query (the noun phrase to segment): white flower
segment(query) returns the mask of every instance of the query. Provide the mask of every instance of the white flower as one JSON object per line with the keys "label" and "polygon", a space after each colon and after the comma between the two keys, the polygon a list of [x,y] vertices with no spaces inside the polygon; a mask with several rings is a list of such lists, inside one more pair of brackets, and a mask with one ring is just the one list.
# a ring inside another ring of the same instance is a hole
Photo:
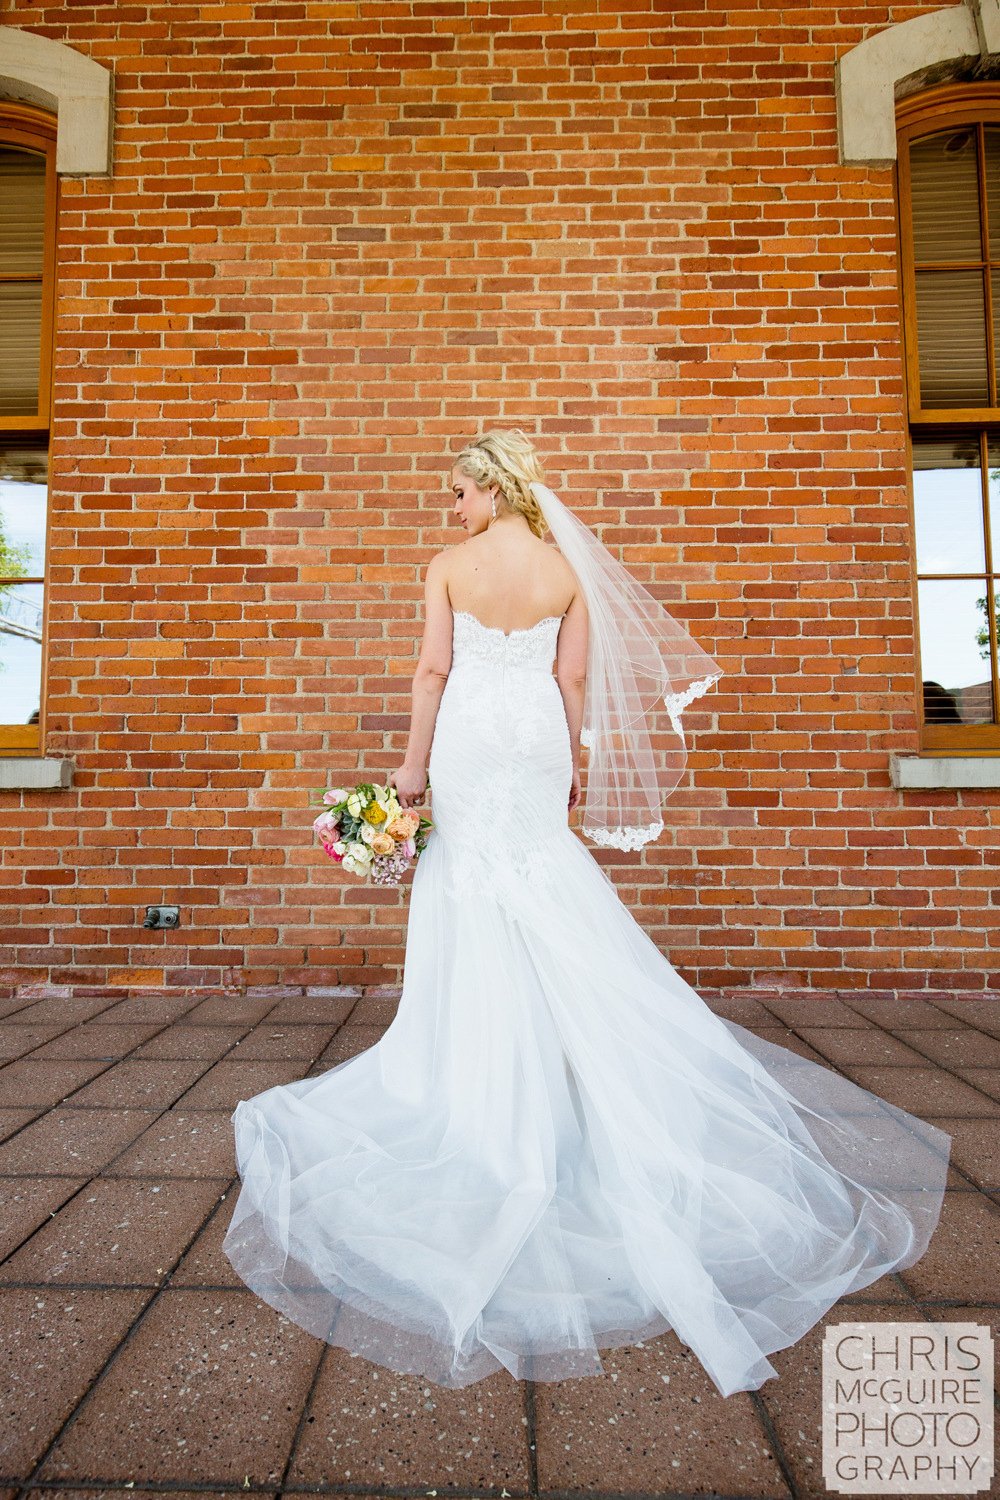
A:
{"label": "white flower", "polygon": [[367,845],[359,840],[351,840],[347,847],[349,856],[365,865],[369,864],[373,856]]}
{"label": "white flower", "polygon": [[342,861],[342,868],[353,874],[361,876],[367,874],[368,867],[367,863],[362,862],[347,854]]}
{"label": "white flower", "polygon": [[338,840],[331,846],[337,854],[342,856],[346,854],[347,850],[347,843],[343,840]]}
{"label": "white flower", "polygon": [[353,817],[360,817],[364,805],[359,794],[353,793],[348,797],[347,808]]}
{"label": "white flower", "polygon": [[362,827],[360,835],[360,839],[364,842],[365,845],[370,845],[378,830],[372,825],[365,823]]}

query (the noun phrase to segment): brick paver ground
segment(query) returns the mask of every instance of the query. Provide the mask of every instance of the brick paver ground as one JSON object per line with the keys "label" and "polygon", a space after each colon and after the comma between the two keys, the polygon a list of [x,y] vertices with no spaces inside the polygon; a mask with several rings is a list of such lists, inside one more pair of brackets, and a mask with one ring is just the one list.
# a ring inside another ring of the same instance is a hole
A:
{"label": "brick paver ground", "polygon": [[80,990],[57,986],[18,991],[0,1004],[0,1500],[109,1491],[278,1495],[322,1491],[370,1496],[689,1495],[776,1497],[821,1495],[819,1352],[825,1323],[861,1318],[996,1323],[1000,1176],[996,1153],[1000,1082],[1000,996],[729,991],[703,995],[715,1011],[787,1047],[804,1052],[952,1133],[953,1153],[942,1220],[921,1262],[844,1300],[798,1344],[771,1357],[780,1375],[756,1392],[721,1398],[693,1355],[672,1334],[604,1356],[606,1376],[531,1385],[502,1372],[457,1392],[393,1373],[314,1339],[255,1298],[234,1275],[220,1247],[237,1191],[230,1114],[238,1098],[329,1067],[375,1042],[394,1014],[398,992],[383,987],[188,995]]}

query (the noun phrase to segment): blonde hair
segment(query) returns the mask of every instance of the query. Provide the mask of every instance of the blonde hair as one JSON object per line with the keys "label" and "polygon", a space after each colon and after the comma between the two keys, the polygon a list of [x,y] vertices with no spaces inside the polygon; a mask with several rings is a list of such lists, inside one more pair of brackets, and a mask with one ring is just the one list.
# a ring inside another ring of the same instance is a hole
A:
{"label": "blonde hair", "polygon": [[533,533],[541,539],[548,527],[537,501],[529,489],[532,481],[544,481],[544,469],[532,442],[520,428],[502,429],[496,428],[487,431],[466,445],[456,457],[453,466],[483,489],[496,485],[506,505],[513,511],[523,515]]}

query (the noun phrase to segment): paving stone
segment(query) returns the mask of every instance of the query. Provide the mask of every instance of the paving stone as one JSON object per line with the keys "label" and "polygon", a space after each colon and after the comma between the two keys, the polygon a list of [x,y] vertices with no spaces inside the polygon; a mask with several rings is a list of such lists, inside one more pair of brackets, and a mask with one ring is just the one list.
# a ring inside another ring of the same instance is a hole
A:
{"label": "paving stone", "polygon": [[846,1006],[880,1026],[892,1031],[913,1027],[928,1028],[938,1026],[945,1028],[953,1026],[953,1019],[935,1004],[918,998],[886,997],[871,997],[864,990],[843,994],[842,999]]}
{"label": "paving stone", "polygon": [[738,1392],[723,1399],[694,1355],[671,1332],[637,1346],[600,1352],[605,1374],[534,1385],[539,1489],[575,1494],[594,1491],[665,1496],[707,1491],[724,1495],[780,1497],[790,1494],[771,1444],[748,1392]]}
{"label": "paving stone", "polygon": [[[107,1488],[64,1486],[50,1488],[40,1487],[30,1489],[30,1500],[108,1500]],[[259,1488],[251,1490],[220,1487],[211,1489],[211,1500],[247,1500],[247,1495],[251,1494],[254,1500],[267,1500],[278,1493],[275,1489]],[[127,1490],[128,1500],[163,1500],[164,1491],[133,1486]],[[182,1487],[169,1490],[170,1500],[206,1500],[205,1491],[197,1489],[186,1490]],[[5,1493],[13,1498],[17,1493],[15,1489]],[[4,1500],[5,1492],[0,1491],[0,1500]],[[364,1500],[374,1500],[370,1495]]]}
{"label": "paving stone", "polygon": [[169,1027],[137,1049],[137,1056],[145,1058],[200,1059],[215,1061],[227,1054],[249,1029],[247,1025],[200,1025],[176,1024]]}
{"label": "paving stone", "polygon": [[350,1025],[375,1025],[384,1028],[390,1024],[398,1012],[399,995],[395,993],[377,995],[368,990],[354,1005],[350,1014]]}
{"label": "paving stone", "polygon": [[324,1025],[268,1021],[260,1024],[237,1044],[230,1056],[244,1060],[288,1059],[308,1064],[319,1057],[336,1032],[336,1027],[329,1023]]}
{"label": "paving stone", "polygon": [[27,1476],[83,1397],[140,1312],[150,1294],[141,1290],[80,1291],[57,1288],[39,1290],[0,1287],[0,1473]]}
{"label": "paving stone", "polygon": [[0,1105],[49,1106],[58,1103],[74,1094],[76,1090],[106,1070],[111,1065],[102,1060],[58,1061],[26,1059],[8,1063],[0,1069]]}
{"label": "paving stone", "polygon": [[64,1026],[76,1025],[103,1013],[102,1019],[121,1019],[108,1014],[115,1009],[114,1003],[105,997],[92,996],[88,997],[49,996],[45,998],[23,1003],[17,1014],[17,1021],[29,1024],[57,1022]]}
{"label": "paving stone", "polygon": [[926,1252],[914,1266],[900,1270],[898,1274],[912,1294],[919,1299],[955,1299],[959,1302],[987,1302],[997,1300],[997,1268],[1000,1263],[1000,1209],[981,1193],[946,1191],[940,1219]]}
{"label": "paving stone", "polygon": [[291,1465],[288,1484],[310,1487],[315,1485],[460,1488],[498,1494],[502,1488],[524,1493],[530,1486],[530,1458],[521,1384],[503,1369],[468,1387],[455,1390],[436,1386],[417,1375],[399,1374],[337,1348],[328,1347]]}
{"label": "paving stone", "polygon": [[0,1175],[35,1173],[42,1175],[91,1174],[102,1170],[120,1151],[140,1134],[151,1120],[153,1112],[139,1109],[77,1109],[62,1105],[47,1112],[0,1146]]}
{"label": "paving stone", "polygon": [[0,1177],[0,1260],[10,1255],[43,1223],[60,1209],[88,1180],[87,1176],[69,1176],[33,1177]]}
{"label": "paving stone", "polygon": [[118,1059],[127,1055],[162,1028],[160,1022],[110,1024],[101,1019],[76,1026],[35,1049],[34,1056],[38,1058],[67,1059]]}
{"label": "paving stone", "polygon": [[132,996],[118,1000],[104,1014],[102,1019],[119,1022],[136,1020],[141,1021],[156,1021],[162,1026],[181,1020],[188,1022],[198,1019],[211,1020],[223,1020],[229,1017],[214,1017],[206,1013],[199,1015],[203,1008],[220,1000],[224,1002],[228,997],[211,997],[200,1000],[193,993],[180,994]]}
{"label": "paving stone", "polygon": [[304,1070],[301,1063],[278,1060],[257,1061],[228,1057],[213,1065],[184,1096],[185,1110],[218,1109],[233,1110],[240,1099],[249,1098],[274,1085],[290,1082],[303,1076]]}
{"label": "paving stone", "polygon": [[1000,997],[991,999],[944,999],[937,1002],[938,1007],[950,1017],[949,1024],[953,1025],[956,1018],[961,1020],[964,1024],[973,1026],[994,1036],[1000,1036]]}
{"label": "paving stone", "polygon": [[355,993],[340,996],[323,996],[316,993],[278,1000],[269,1011],[267,1018],[269,1022],[328,1024],[340,1027],[352,1013],[359,997]]}
{"label": "paving stone", "polygon": [[34,1000],[21,994],[1,994],[0,999],[0,1020],[11,1019],[15,1018],[32,1004]]}
{"label": "paving stone", "polygon": [[861,1322],[872,1323],[929,1321],[911,1303],[861,1306],[844,1298],[796,1344],[771,1356],[771,1361],[780,1371],[780,1379],[767,1381],[760,1389],[759,1395],[774,1427],[780,1449],[792,1475],[798,1498],[827,1497],[832,1493],[824,1484],[822,1469],[822,1347],[826,1329],[840,1323]]}
{"label": "paving stone", "polygon": [[976,1117],[990,1117],[996,1115],[996,1104],[962,1079],[949,1075],[933,1065],[922,1068],[904,1066],[886,1067],[844,1064],[841,1070],[853,1081],[891,1103],[924,1119],[931,1120],[943,1114]]}
{"label": "paving stone", "polygon": [[874,1026],[855,1028],[843,1027],[819,1027],[807,1026],[801,1028],[802,1036],[814,1046],[821,1060],[836,1067],[849,1063],[891,1066],[907,1064],[911,1066],[926,1065],[926,1059],[898,1038]]}
{"label": "paving stone", "polygon": [[228,1184],[217,1196],[216,1206],[209,1219],[198,1232],[193,1242],[172,1274],[170,1280],[171,1287],[198,1286],[214,1286],[240,1289],[244,1286],[222,1249],[222,1242],[230,1223],[239,1189],[239,1180]]}
{"label": "paving stone", "polygon": [[[766,1026],[755,1026],[751,1028],[754,1035],[772,1043],[798,1055],[820,1063],[825,1061],[811,1044],[789,1027],[772,1025]],[[737,1038],[742,1045],[743,1039]]]}
{"label": "paving stone", "polygon": [[0,1282],[28,1282],[42,1284],[64,1282],[154,1286],[161,1283],[188,1246],[227,1184],[216,1180],[140,1180],[125,1178],[96,1178],[76,1195],[0,1268]]}
{"label": "paving stone", "polygon": [[385,1032],[385,1028],[381,1026],[356,1026],[352,1024],[342,1028],[336,1035],[310,1070],[310,1074],[325,1071],[334,1066],[339,1062],[355,1056],[376,1043]]}
{"label": "paving stone", "polygon": [[39,1109],[24,1109],[0,1108],[0,1142],[8,1138],[39,1115]]}
{"label": "paving stone", "polygon": [[194,1024],[236,1025],[242,1027],[256,1025],[274,1009],[275,1001],[262,997],[250,999],[243,995],[214,995],[195,1002],[185,1015],[186,1023]]}
{"label": "paving stone", "polygon": [[907,1031],[905,1040],[923,1054],[924,1058],[939,1063],[946,1068],[970,1067],[975,1068],[1000,1068],[1000,1038],[967,1026],[954,1026],[947,1028],[914,1028]]}
{"label": "paving stone", "polygon": [[247,1292],[168,1289],[160,1293],[132,1335],[94,1387],[73,1422],[43,1462],[40,1480],[148,1484],[171,1488],[186,1485],[274,1486],[279,1483],[323,1344]]}
{"label": "paving stone", "polygon": [[208,1065],[203,1061],[156,1060],[135,1057],[125,1059],[108,1067],[96,1078],[76,1091],[73,1096],[73,1107],[140,1107],[150,1109],[166,1109],[178,1100],[205,1071]]}
{"label": "paving stone", "polygon": [[756,1031],[760,1027],[774,1026],[774,1017],[758,1000],[748,997],[718,997],[707,1000],[706,992],[702,991],[702,998],[706,1000],[714,1014]]}
{"label": "paving stone", "polygon": [[955,1070],[957,1075],[981,1093],[988,1095],[991,1099],[1000,1102],[1000,1068],[966,1067],[960,1067]]}
{"label": "paving stone", "polygon": [[965,1119],[957,1117],[939,1116],[933,1122],[952,1136],[950,1159],[953,1167],[967,1174],[978,1187],[985,1190],[1000,1189],[1000,1137],[995,1120],[985,1119]]}
{"label": "paving stone", "polygon": [[782,1023],[789,1026],[812,1025],[822,1027],[845,1026],[857,1029],[858,1023],[858,1014],[836,998],[826,997],[818,994],[799,997],[782,996],[762,998],[762,1005]]}
{"label": "paving stone", "polygon": [[11,1061],[32,1053],[55,1038],[67,1032],[74,1033],[71,1023],[50,1021],[33,1025],[8,1022],[0,1024],[0,1059]]}
{"label": "paving stone", "polygon": [[157,1117],[126,1151],[110,1164],[105,1175],[116,1176],[226,1177],[236,1172],[234,1131],[228,1112],[214,1109],[190,1110],[183,1108],[168,1111]]}

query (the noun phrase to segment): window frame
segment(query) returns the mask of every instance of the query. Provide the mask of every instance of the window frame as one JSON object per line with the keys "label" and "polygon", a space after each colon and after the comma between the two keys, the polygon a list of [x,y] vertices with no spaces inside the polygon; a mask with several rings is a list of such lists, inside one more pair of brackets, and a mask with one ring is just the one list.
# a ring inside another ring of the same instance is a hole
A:
{"label": "window frame", "polygon": [[[902,331],[908,497],[910,513],[912,606],[915,629],[916,670],[913,699],[921,752],[942,755],[1000,755],[1000,724],[961,724],[927,722],[924,717],[919,618],[919,580],[917,564],[913,436],[933,436],[935,430],[964,427],[979,440],[982,464],[985,533],[994,569],[985,578],[994,580],[995,598],[1000,597],[1000,537],[991,537],[989,527],[987,448],[990,439],[1000,438],[1000,355],[994,346],[992,280],[987,268],[995,262],[1000,270],[1000,251],[987,262],[984,278],[984,309],[988,378],[993,384],[997,406],[987,407],[924,408],[920,403],[916,310],[916,261],[912,226],[909,148],[911,140],[951,127],[991,124],[1000,128],[1000,82],[944,83],[899,101],[896,107],[897,151],[894,179],[900,270],[900,318]],[[987,625],[991,640],[991,660],[1000,675],[1000,655],[995,612],[987,607]],[[978,154],[980,224],[987,211],[982,152]],[[1000,685],[994,677],[994,710],[1000,720]]]}
{"label": "window frame", "polygon": [[[0,436],[39,440],[51,456],[52,394],[54,357],[55,295],[59,209],[59,180],[56,164],[57,117],[39,107],[0,100],[0,145],[26,148],[44,155],[46,161],[41,306],[38,404],[35,414],[0,416]],[[49,626],[51,507],[47,497],[45,525],[45,566],[41,580],[43,591],[39,723],[32,725],[0,725],[0,755],[36,755],[44,742],[45,732]],[[16,273],[0,274],[4,282],[19,280]]]}

